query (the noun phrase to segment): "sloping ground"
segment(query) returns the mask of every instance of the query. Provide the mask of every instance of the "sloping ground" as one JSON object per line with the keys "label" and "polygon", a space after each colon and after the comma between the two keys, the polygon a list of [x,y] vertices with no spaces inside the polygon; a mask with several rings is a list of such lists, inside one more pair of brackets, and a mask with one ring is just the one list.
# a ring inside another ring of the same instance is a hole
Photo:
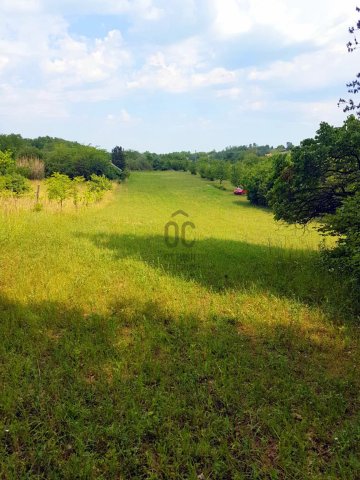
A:
{"label": "sloping ground", "polygon": [[[341,281],[319,266],[317,249],[320,239],[315,232],[299,230],[275,224],[269,211],[251,208],[246,201],[188,174],[168,172],[135,174],[114,195],[113,200],[101,207],[75,212],[15,212],[2,215],[0,221],[0,383],[0,478],[174,479],[357,479],[360,471],[359,364],[359,332]],[[195,245],[170,247],[164,240],[165,225],[175,220],[180,230],[186,220],[195,226],[187,225],[185,241]],[[190,216],[170,217],[180,209]]]}

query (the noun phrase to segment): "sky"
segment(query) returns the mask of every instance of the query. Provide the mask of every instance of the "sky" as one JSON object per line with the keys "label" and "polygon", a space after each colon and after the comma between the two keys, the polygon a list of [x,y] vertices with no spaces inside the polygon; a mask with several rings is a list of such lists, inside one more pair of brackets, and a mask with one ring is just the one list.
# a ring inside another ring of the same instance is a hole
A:
{"label": "sky", "polygon": [[340,126],[346,117],[337,105],[338,99],[347,95],[346,83],[354,79],[359,69],[359,52],[347,53],[346,44],[351,38],[347,28],[357,22],[356,2],[348,0],[211,0],[0,0],[0,133],[19,133],[25,137],[50,135],[110,149],[119,144],[127,149],[158,152],[181,151],[207,151],[251,143],[277,145],[290,141],[297,145],[302,139],[314,136],[322,120]]}

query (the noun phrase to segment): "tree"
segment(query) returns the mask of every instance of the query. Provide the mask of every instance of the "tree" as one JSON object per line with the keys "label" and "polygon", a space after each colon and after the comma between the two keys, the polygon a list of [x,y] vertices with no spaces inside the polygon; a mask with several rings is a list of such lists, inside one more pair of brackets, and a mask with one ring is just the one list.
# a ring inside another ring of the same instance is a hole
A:
{"label": "tree", "polygon": [[10,135],[1,134],[0,137],[0,150],[5,151],[5,150],[9,150],[15,154],[22,148],[26,145],[26,140],[22,138],[22,136],[18,134],[8,134]]}
{"label": "tree", "polygon": [[218,179],[221,185],[223,181],[227,179],[229,174],[228,171],[228,166],[226,162],[222,160],[219,161],[218,160],[214,166],[214,175],[216,179]]}
{"label": "tree", "polygon": [[196,165],[194,161],[190,161],[189,166],[189,171],[192,175],[196,175],[197,174],[197,170]]}
{"label": "tree", "polygon": [[114,165],[123,171],[125,171],[126,167],[127,167],[126,160],[125,152],[121,146],[118,146],[114,147],[111,153],[111,160]]}
{"label": "tree", "polygon": [[80,201],[80,195],[81,187],[85,181],[85,178],[82,176],[76,176],[78,177],[74,177],[71,183],[70,190],[71,197],[73,198],[73,202],[75,207],[77,208]]}
{"label": "tree", "polygon": [[230,176],[230,180],[232,184],[234,187],[238,187],[242,184],[243,178],[243,167],[241,162],[237,162],[231,166]]}
{"label": "tree", "polygon": [[360,299],[359,295],[360,283],[360,193],[359,191],[353,196],[346,198],[335,214],[326,216],[324,220],[324,224],[321,230],[323,234],[336,236],[337,240],[336,248],[323,251],[323,255],[328,266],[338,270],[340,274],[345,273],[347,277],[343,277],[353,292],[352,298],[353,304],[353,309],[360,311]]}
{"label": "tree", "polygon": [[59,202],[62,209],[63,203],[66,199],[70,197],[71,193],[71,189],[72,183],[70,178],[66,175],[56,172],[51,177],[46,180],[47,188],[47,192],[49,200],[55,200]]}
{"label": "tree", "polygon": [[[325,123],[321,124],[315,139],[308,139],[301,142],[300,147],[295,147],[289,155],[280,157],[274,166],[274,184],[267,197],[277,219],[292,223],[306,224],[317,219],[318,230],[324,234],[337,236],[336,248],[322,251],[328,266],[335,267],[350,274],[344,281],[349,282],[349,287],[354,293],[354,299],[359,298],[358,293],[360,285],[360,122],[355,116],[350,116],[341,127],[333,127]],[[360,304],[354,301],[354,309],[360,309]]]}
{"label": "tree", "polygon": [[[342,98],[338,101],[338,105],[344,105],[343,112],[356,111],[356,115],[360,118],[360,102],[356,103],[351,97],[348,101]],[[352,36],[353,34],[353,41],[349,41],[347,44],[348,52],[352,52],[357,49],[359,45],[359,41],[357,39],[357,34],[360,30],[360,20],[358,20],[356,26],[349,27],[349,31]],[[360,92],[360,71],[354,80],[346,84],[349,93],[354,95]],[[360,8],[356,6],[356,11],[360,13]]]}
{"label": "tree", "polygon": [[69,142],[59,141],[53,145],[51,150],[47,155],[45,161],[45,168],[46,176],[49,176],[55,172],[61,173],[73,178],[77,176],[82,176],[88,181],[92,174],[100,175],[104,175],[111,179],[115,179],[119,177],[118,173],[116,172],[117,168],[111,163],[109,154],[107,151],[90,146],[86,146]]}
{"label": "tree", "polygon": [[26,145],[20,149],[16,154],[16,159],[23,158],[36,158],[42,159],[44,155],[42,151],[38,148],[34,146],[30,145]]}
{"label": "tree", "polygon": [[248,168],[244,175],[244,184],[247,191],[248,191],[247,196],[249,201],[254,205],[266,207],[268,206],[268,194],[274,183],[274,167],[279,158],[282,159],[285,155],[278,155],[270,158],[266,158]]}
{"label": "tree", "polygon": [[112,185],[110,181],[104,176],[100,176],[93,174],[91,177],[90,181],[87,183],[87,187],[89,195],[88,198],[92,197],[95,201],[100,201],[103,197],[106,191],[112,189]]}
{"label": "tree", "polygon": [[293,149],[291,155],[280,157],[275,166],[275,180],[274,185],[269,194],[269,200],[275,214],[275,218],[284,220],[289,223],[295,223],[306,224],[327,214],[334,214],[343,203],[346,198],[353,196],[360,188],[360,121],[351,115],[344,123],[343,127],[334,127],[322,122],[314,139],[308,139],[301,142],[300,146]]}
{"label": "tree", "polygon": [[9,173],[0,177],[0,195],[8,196],[8,195],[17,197],[21,196],[30,191],[31,187],[27,179],[21,175],[17,173]]}
{"label": "tree", "polygon": [[15,170],[15,161],[13,158],[12,153],[9,149],[5,151],[0,151],[0,175],[4,175],[11,172]]}

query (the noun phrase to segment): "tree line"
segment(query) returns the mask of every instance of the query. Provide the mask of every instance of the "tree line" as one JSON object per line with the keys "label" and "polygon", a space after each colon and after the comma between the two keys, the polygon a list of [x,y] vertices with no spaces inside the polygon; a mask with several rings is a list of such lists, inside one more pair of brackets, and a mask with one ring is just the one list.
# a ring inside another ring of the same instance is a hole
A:
{"label": "tree line", "polygon": [[9,151],[11,158],[16,162],[17,173],[29,179],[40,179],[51,176],[53,173],[57,172],[73,178],[77,176],[83,176],[88,181],[93,174],[105,177],[112,180],[124,180],[128,175],[128,171],[124,157],[119,156],[118,151],[122,147],[115,147],[111,153],[103,149],[89,145],[83,145],[77,142],[68,141],[63,139],[46,136],[33,139],[24,138],[18,134],[10,134],[10,135],[0,134],[0,151],[4,153]]}
{"label": "tree line", "polygon": [[293,146],[291,142],[287,142],[286,146],[280,145],[275,148],[268,145],[260,146],[255,143],[247,145],[237,146],[230,146],[220,151],[202,152],[196,152],[184,151],[160,154],[147,151],[142,153],[135,150],[129,150],[125,151],[127,164],[130,170],[149,170],[162,171],[167,170],[184,171],[193,170],[193,165],[197,164],[201,161],[207,161],[212,164],[217,161],[227,162],[229,165],[239,161],[251,158],[257,158],[279,152],[289,151]]}

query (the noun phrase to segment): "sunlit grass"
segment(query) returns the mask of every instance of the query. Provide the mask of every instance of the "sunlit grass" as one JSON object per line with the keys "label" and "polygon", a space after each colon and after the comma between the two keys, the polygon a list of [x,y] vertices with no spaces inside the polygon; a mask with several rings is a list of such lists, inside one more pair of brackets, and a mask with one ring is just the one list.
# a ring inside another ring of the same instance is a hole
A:
{"label": "sunlit grass", "polygon": [[[359,397],[359,338],[343,282],[322,269],[318,260],[319,235],[315,231],[298,229],[275,223],[270,212],[249,206],[247,201],[189,174],[165,172],[134,174],[101,204],[78,210],[74,208],[8,211],[1,215],[0,254],[2,381],[4,392],[0,406],[2,439],[1,474],[4,478],[239,478],[307,478],[354,479],[360,466],[357,455],[360,429],[356,413]],[[178,209],[184,210],[196,227],[194,247],[169,249],[164,240],[164,226]]]}

